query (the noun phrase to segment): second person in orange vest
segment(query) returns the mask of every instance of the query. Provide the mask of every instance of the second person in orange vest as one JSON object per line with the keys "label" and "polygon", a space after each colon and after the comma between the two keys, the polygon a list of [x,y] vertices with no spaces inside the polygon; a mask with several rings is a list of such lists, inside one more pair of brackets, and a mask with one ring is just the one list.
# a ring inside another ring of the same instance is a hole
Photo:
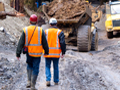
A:
{"label": "second person in orange vest", "polygon": [[28,49],[28,53],[26,53],[27,60],[26,58],[27,66],[27,73],[28,79],[27,86],[25,87],[30,88],[32,89],[30,90],[36,90],[35,86],[37,78],[39,71],[39,66],[43,50],[44,48],[45,52],[46,56],[49,52],[49,50],[45,34],[41,27],[39,27],[35,24],[37,24],[37,17],[34,13],[33,15],[31,15],[30,19],[30,23],[31,25],[27,27],[24,28],[20,39],[17,47],[16,54],[16,55],[18,59],[19,60],[21,52],[23,48],[23,47],[27,47]]}
{"label": "second person in orange vest", "polygon": [[[46,36],[49,48],[49,55],[44,55],[46,63],[46,71],[45,69],[46,73],[46,86],[50,86],[51,76],[50,68],[51,66],[51,61],[53,61],[54,75],[54,84],[57,85],[58,85],[59,79],[59,67],[58,63],[59,65],[59,61],[60,55],[61,55],[62,59],[66,51],[66,46],[65,42],[64,35],[63,31],[58,28],[57,27],[57,20],[55,18],[51,18],[49,22],[50,26],[52,27],[46,30],[45,31]],[[61,53],[61,51],[62,52],[62,56]]]}

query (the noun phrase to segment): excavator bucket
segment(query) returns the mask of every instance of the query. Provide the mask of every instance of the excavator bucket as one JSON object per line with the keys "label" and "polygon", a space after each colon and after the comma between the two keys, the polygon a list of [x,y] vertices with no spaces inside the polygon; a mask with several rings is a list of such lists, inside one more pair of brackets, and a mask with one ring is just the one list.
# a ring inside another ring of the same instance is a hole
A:
{"label": "excavator bucket", "polygon": [[[5,8],[3,3],[1,1],[0,4],[0,12],[4,11],[5,11]],[[0,16],[0,19],[5,19],[6,18],[6,14],[5,16],[3,15],[4,16]],[[0,14],[1,14],[2,13],[0,13]]]}
{"label": "excavator bucket", "polygon": [[[85,11],[78,13],[75,15],[80,16],[76,19],[72,19],[74,18],[68,19],[57,19],[57,24],[75,24],[79,22],[86,13],[90,18],[92,15],[92,13],[90,9],[86,6]],[[47,7],[48,6],[44,5],[42,7],[43,14],[44,13],[48,20],[52,17],[48,16],[47,11]],[[88,17],[86,20],[83,21],[87,21]],[[77,15],[78,14],[80,15]]]}

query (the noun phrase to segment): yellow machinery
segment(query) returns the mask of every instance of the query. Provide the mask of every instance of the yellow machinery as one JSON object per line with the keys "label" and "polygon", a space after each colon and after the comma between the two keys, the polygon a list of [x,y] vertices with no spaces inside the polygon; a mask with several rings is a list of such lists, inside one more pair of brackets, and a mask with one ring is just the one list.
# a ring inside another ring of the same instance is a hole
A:
{"label": "yellow machinery", "polygon": [[120,1],[113,1],[115,2],[110,2],[107,4],[106,5],[106,18],[105,25],[107,33],[107,36],[108,38],[112,38],[113,36],[113,32],[116,31],[118,31],[116,32],[120,31]]}
{"label": "yellow machinery", "polygon": [[[94,24],[92,24],[92,13],[91,11],[87,6],[86,9],[80,16],[79,14],[79,18],[75,19],[57,19],[58,23],[57,24],[60,29],[62,29],[65,35],[67,45],[70,41],[71,41],[75,42],[77,44],[78,50],[78,51],[82,51],[84,52],[92,50],[93,51],[97,51],[98,49],[98,34],[97,30],[94,26]],[[48,21],[50,21],[48,20],[52,17],[48,16],[47,11],[47,6],[43,5],[42,10]],[[46,25],[42,25],[42,28],[45,30],[50,27],[49,26],[48,24]]]}

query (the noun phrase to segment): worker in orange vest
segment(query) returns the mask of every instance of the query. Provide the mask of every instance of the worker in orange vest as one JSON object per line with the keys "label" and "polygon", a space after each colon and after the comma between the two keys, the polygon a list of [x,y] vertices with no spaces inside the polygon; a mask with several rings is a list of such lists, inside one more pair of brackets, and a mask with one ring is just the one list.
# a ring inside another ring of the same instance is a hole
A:
{"label": "worker in orange vest", "polygon": [[24,28],[20,39],[17,47],[16,54],[17,59],[19,60],[22,49],[24,50],[22,51],[26,52],[26,54],[27,60],[26,58],[27,66],[27,73],[28,79],[27,86],[25,87],[30,88],[31,86],[31,90],[36,90],[35,86],[37,78],[39,71],[39,66],[43,50],[44,48],[45,52],[46,56],[49,52],[49,50],[45,34],[41,27],[39,27],[35,24],[37,24],[37,17],[34,13],[33,15],[31,15],[30,19],[30,23],[31,25],[27,27]]}
{"label": "worker in orange vest", "polygon": [[54,73],[54,84],[57,85],[58,85],[59,79],[59,68],[58,63],[59,65],[59,60],[61,52],[62,50],[62,54],[61,57],[63,58],[64,55],[66,51],[66,46],[65,42],[64,35],[63,31],[58,28],[57,27],[57,20],[55,18],[51,18],[49,22],[49,23],[51,27],[49,29],[45,30],[46,37],[48,42],[49,50],[49,55],[44,55],[46,64],[46,86],[50,86],[51,76],[50,68],[51,66],[51,61],[53,61]]}

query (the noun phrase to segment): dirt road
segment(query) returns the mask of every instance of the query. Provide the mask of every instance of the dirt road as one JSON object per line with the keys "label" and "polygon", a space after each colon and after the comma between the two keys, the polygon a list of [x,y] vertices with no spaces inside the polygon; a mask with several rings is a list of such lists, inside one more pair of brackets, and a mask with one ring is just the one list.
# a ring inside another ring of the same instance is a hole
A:
{"label": "dirt road", "polygon": [[[112,39],[107,39],[106,33],[105,31],[104,24],[105,18],[102,18],[100,22],[96,24],[99,30],[98,29],[99,37],[99,47],[98,45],[99,50],[97,51],[93,51],[82,53],[84,52],[77,52],[75,46],[67,46],[67,50],[68,49],[64,58],[60,60],[59,64],[60,72],[60,81],[58,86],[53,85],[53,78],[51,82],[53,86],[50,87],[46,87],[45,84],[45,61],[43,57],[42,57],[40,65],[40,71],[36,87],[39,90],[120,90],[120,63],[120,54],[119,56],[120,48],[120,44],[119,46],[118,42],[120,39],[119,34],[115,35],[116,36]],[[26,83],[27,79],[26,70],[26,58],[23,54],[20,60],[21,61],[16,60],[15,53],[16,47],[19,37],[21,34],[22,28],[28,25],[28,18],[25,18],[7,17],[7,19],[2,21],[0,21],[0,25],[4,27],[5,28],[5,32],[0,32],[0,90],[26,90]],[[11,10],[11,9],[6,3],[6,10]],[[0,0],[5,2],[7,1],[5,0]],[[53,68],[51,68],[51,71],[53,71]],[[73,49],[75,50],[73,52],[72,48]]]}
{"label": "dirt road", "polygon": [[[60,66],[59,64],[60,70],[60,82],[58,86],[54,86],[52,81],[52,86],[50,87],[46,87],[45,84],[45,64],[43,56],[41,62],[40,67],[40,71],[36,86],[38,90],[119,90],[120,88],[119,86],[120,80],[119,81],[120,75],[119,77],[120,71],[120,64],[119,66],[120,59],[119,50],[120,48],[118,44],[117,46],[117,40],[118,42],[119,38],[107,39],[105,31],[99,29],[99,50],[95,52],[96,51],[93,51],[85,53],[69,50],[67,50],[66,54],[64,58],[65,59],[60,59]],[[7,51],[3,52],[2,57],[6,57],[9,61],[11,59],[8,57],[11,57],[14,63],[17,62],[17,64],[20,66],[15,68],[18,68],[18,71],[15,73],[17,74],[12,76],[13,80],[7,86],[6,83],[4,88],[3,86],[3,90],[26,90],[26,87],[25,89],[27,79],[26,78],[26,72],[25,55],[22,55],[21,60],[19,61],[15,61],[15,54],[11,54],[10,51],[8,49]],[[15,53],[15,51],[11,51],[13,53]],[[73,46],[72,46],[70,47],[77,48]],[[52,69],[51,69],[52,71],[54,70]],[[8,53],[7,55],[5,54]],[[14,59],[13,57],[14,55]]]}

